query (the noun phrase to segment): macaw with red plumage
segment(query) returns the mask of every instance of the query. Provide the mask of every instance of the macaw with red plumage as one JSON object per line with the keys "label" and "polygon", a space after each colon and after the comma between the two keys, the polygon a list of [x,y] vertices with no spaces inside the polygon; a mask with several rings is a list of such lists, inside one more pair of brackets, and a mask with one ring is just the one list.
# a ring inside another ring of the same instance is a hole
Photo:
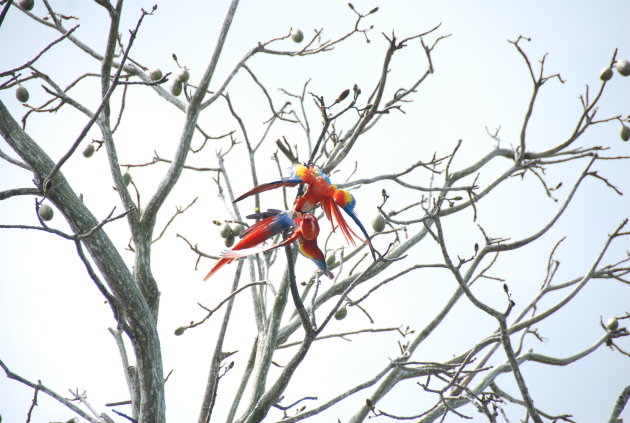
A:
{"label": "macaw with red plumage", "polygon": [[[246,217],[263,219],[257,222],[240,235],[241,239],[232,249],[222,253],[222,257],[213,267],[203,280],[207,280],[223,266],[239,258],[287,245],[297,240],[299,251],[306,257],[312,260],[327,277],[332,278],[332,273],[327,270],[324,254],[317,244],[317,237],[319,233],[319,226],[316,218],[311,214],[298,213],[293,219],[287,211],[271,209],[266,212],[254,214]],[[263,242],[288,229],[293,229],[291,235],[278,244],[267,246],[260,246]]]}
{"label": "macaw with red plumage", "polygon": [[344,236],[352,245],[356,245],[354,237],[361,239],[350,227],[345,220],[339,209],[340,208],[353,219],[365,237],[374,259],[376,259],[376,251],[366,230],[360,221],[354,210],[356,201],[350,192],[338,188],[330,182],[329,177],[317,167],[298,164],[294,168],[292,175],[286,178],[257,186],[234,200],[235,203],[249,196],[280,187],[292,187],[303,183],[308,185],[304,194],[295,200],[294,211],[305,213],[321,203],[327,217],[330,221],[334,231],[336,222]]}

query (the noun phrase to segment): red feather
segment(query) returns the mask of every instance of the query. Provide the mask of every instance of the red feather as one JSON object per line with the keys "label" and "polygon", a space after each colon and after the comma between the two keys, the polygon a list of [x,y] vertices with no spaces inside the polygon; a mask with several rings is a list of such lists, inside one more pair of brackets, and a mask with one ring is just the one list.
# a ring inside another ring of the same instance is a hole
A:
{"label": "red feather", "polygon": [[[276,213],[257,222],[253,225],[241,235],[241,240],[231,250],[246,250],[261,244],[268,239],[281,232],[294,226],[294,223],[290,216],[285,212],[276,211]],[[224,257],[217,261],[208,274],[204,277],[204,281],[207,280],[222,267],[239,257]]]}

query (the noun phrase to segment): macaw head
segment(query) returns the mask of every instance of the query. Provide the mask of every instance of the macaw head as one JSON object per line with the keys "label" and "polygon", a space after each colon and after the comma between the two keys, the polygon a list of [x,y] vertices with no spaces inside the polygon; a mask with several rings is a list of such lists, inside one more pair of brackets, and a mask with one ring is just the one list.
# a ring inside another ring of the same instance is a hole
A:
{"label": "macaw head", "polygon": [[309,167],[306,166],[301,164],[295,164],[293,170],[293,175],[303,180],[305,176],[309,170]]}
{"label": "macaw head", "polygon": [[322,178],[329,186],[331,183],[329,177],[317,167],[314,165],[307,166],[300,164],[295,164],[293,170],[293,176],[299,178],[305,183],[314,183],[318,178]]}

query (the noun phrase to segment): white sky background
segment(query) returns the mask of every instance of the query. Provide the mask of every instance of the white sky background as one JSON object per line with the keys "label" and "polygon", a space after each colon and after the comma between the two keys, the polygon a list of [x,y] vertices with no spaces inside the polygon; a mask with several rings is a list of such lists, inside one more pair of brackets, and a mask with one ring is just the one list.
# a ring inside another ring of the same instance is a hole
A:
{"label": "white sky background", "polygon": [[[535,67],[547,52],[546,73],[560,73],[566,82],[549,81],[543,88],[528,131],[530,149],[540,150],[556,144],[572,131],[581,109],[578,98],[588,83],[594,93],[599,86],[599,73],[619,47],[619,58],[630,58],[629,3],[612,0],[596,7],[585,1],[550,5],[546,2],[389,1],[381,3],[356,1],[356,9],[366,12],[378,4],[381,10],[364,21],[374,25],[368,45],[360,34],[330,53],[303,58],[256,56],[249,65],[273,96],[277,108],[286,100],[276,88],[298,93],[310,77],[309,90],[331,100],[356,82],[366,98],[379,74],[386,45],[380,32],[405,38],[443,23],[436,35],[453,35],[439,44],[432,56],[436,72],[423,84],[404,114],[393,112],[360,141],[333,181],[343,181],[358,163],[355,179],[399,171],[420,160],[449,153],[460,138],[464,142],[453,164],[456,170],[471,164],[496,145],[483,128],[501,127],[502,147],[515,146],[531,92],[531,82],[522,58],[508,41],[524,34],[533,40],[521,43]],[[0,230],[0,357],[14,372],[66,395],[68,388],[86,390],[95,406],[128,398],[116,347],[106,328],[114,324],[110,310],[90,280],[71,243],[44,233]],[[178,218],[154,248],[153,267],[162,293],[159,325],[166,373],[173,370],[166,387],[169,421],[196,421],[219,318],[178,338],[172,330],[204,315],[196,302],[212,307],[227,294],[236,265],[228,266],[207,284],[200,281],[213,263],[205,259],[194,269],[196,257],[176,234],[181,233],[210,255],[224,248],[212,220],[231,218],[218,199],[212,173],[186,173],[158,216],[157,234],[176,208],[200,197],[190,211]],[[620,197],[594,179],[587,179],[557,226],[535,245],[501,257],[491,275],[506,279],[518,308],[528,302],[544,278],[549,250],[563,235],[568,236],[556,254],[562,264],[555,281],[569,280],[586,272],[607,237],[630,211],[627,195]],[[604,348],[566,369],[528,363],[522,368],[536,405],[550,413],[573,413],[577,422],[606,420],[618,395],[628,382],[630,363],[619,354]],[[134,59],[147,66],[175,72],[172,52],[191,70],[191,83],[196,83],[210,57],[228,2],[161,2],[155,15],[146,18],[132,53]],[[285,35],[291,26],[301,28],[308,39],[314,29],[324,28],[324,40],[338,37],[354,26],[354,15],[344,2],[241,1],[212,88],[216,88],[235,63],[258,42]],[[296,374],[296,380],[308,380],[308,390],[291,383],[286,402],[311,394],[325,400],[374,375],[396,356],[398,336],[356,337],[352,345],[340,340],[318,342],[306,359],[313,360]],[[630,294],[620,283],[594,280],[565,308],[539,327],[547,342],[526,344],[538,352],[563,358],[585,348],[602,335],[598,319],[629,312]],[[180,133],[183,114],[146,87],[133,87],[117,138],[121,163],[149,162],[155,150],[162,158],[171,158]],[[437,313],[456,287],[442,272],[418,272],[386,288],[366,304],[378,327],[409,325],[418,332]],[[492,237],[521,238],[543,226],[558,208],[530,175],[524,182],[513,179],[479,203],[479,222]],[[495,322],[464,300],[413,357],[419,361],[444,360],[463,351],[496,328]],[[71,184],[100,219],[115,207],[122,212],[102,150],[89,160],[77,153],[62,169]],[[0,29],[0,60],[2,70],[21,65],[59,35],[12,8]],[[88,119],[67,107],[64,113],[30,116],[26,130],[56,160],[66,151]],[[242,295],[225,350],[237,350],[235,368],[222,380],[221,393],[228,402],[242,372],[254,333],[250,296]],[[260,139],[269,111],[264,97],[243,72],[227,89],[253,140]],[[53,47],[36,65],[64,86],[84,72],[98,72],[98,63],[68,44]],[[103,51],[106,39],[105,12],[92,2],[53,1],[56,11],[81,18],[77,35],[96,50]],[[426,68],[425,56],[417,43],[412,43],[392,60],[389,92],[412,83]],[[470,210],[444,222],[452,254],[471,256],[475,242],[483,242]],[[33,391],[0,375],[0,413],[5,422],[24,421]],[[387,411],[412,414],[428,407],[434,399],[409,383],[397,389],[378,406]],[[398,208],[412,200],[396,197],[397,190],[390,183],[356,189],[357,213],[368,227],[381,201],[380,190],[385,187],[392,196],[388,207]],[[615,74],[600,105],[599,118],[630,113],[630,80]],[[279,126],[259,156],[261,182],[278,176],[274,161],[264,162],[274,151],[273,140],[282,135],[300,147],[301,159],[307,157],[304,134],[292,126]],[[616,122],[593,127],[578,146],[610,145],[607,155],[630,155],[630,144],[620,141]],[[36,224],[33,198],[14,198],[0,203],[0,223]],[[221,100],[201,115],[200,124],[215,136],[237,127]],[[587,162],[574,162],[548,174],[548,185],[565,184],[555,193],[561,203]],[[630,189],[628,165],[623,162],[597,162],[594,168],[625,192]],[[33,421],[65,421],[73,414],[41,394]],[[146,202],[167,166],[131,170]],[[0,163],[0,190],[31,185],[29,174],[4,162]],[[428,238],[409,252],[408,264],[440,261],[438,247]],[[188,160],[194,166],[216,167],[215,151],[228,148],[221,140]],[[320,416],[317,421],[347,420],[367,394]],[[123,249],[129,240],[124,219],[108,225],[108,230],[130,264],[134,257]],[[476,291],[489,303],[502,308],[506,301],[500,284],[487,283]],[[370,326],[364,315],[353,309],[346,320],[333,324],[331,333]],[[128,2],[121,28],[124,34],[134,26],[141,6],[149,10],[153,2]],[[85,83],[74,93],[87,107],[97,108],[97,83]],[[0,92],[0,99],[20,118],[26,111],[10,90]],[[626,256],[627,238],[618,239],[603,262],[611,263]],[[243,145],[226,162],[229,171],[238,172],[244,165]],[[38,81],[27,82],[33,106],[46,97]],[[237,194],[251,187],[251,178],[245,173],[232,180]],[[497,379],[502,388],[519,397],[510,374]],[[429,185],[429,173],[416,171],[408,182]],[[280,194],[268,194],[262,207],[279,207]],[[58,212],[50,224],[63,230],[68,228]],[[318,134],[319,117],[310,113],[313,138]],[[498,175],[507,163],[498,159],[492,168]],[[297,49],[290,40],[277,45],[278,49]],[[227,407],[219,401],[217,411],[219,422]],[[376,238],[377,248],[386,249],[385,238]],[[37,0],[34,13],[43,15],[43,5]],[[479,182],[489,181],[494,175],[486,174]],[[331,242],[343,243],[338,233]],[[478,417],[470,406],[464,411]],[[11,153],[3,141],[1,151]],[[326,235],[330,226],[321,222]]]}

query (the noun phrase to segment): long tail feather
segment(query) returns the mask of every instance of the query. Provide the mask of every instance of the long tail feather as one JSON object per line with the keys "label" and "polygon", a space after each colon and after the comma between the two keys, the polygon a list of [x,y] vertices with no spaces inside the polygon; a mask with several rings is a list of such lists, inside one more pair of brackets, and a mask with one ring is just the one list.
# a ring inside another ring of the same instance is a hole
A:
{"label": "long tail feather", "polygon": [[233,201],[235,203],[241,201],[241,200],[250,196],[256,194],[270,190],[280,187],[286,186],[291,187],[296,185],[302,182],[302,179],[295,177],[297,178],[288,178],[277,181],[272,182],[259,185],[250,190],[244,194],[240,196]]}
{"label": "long tail feather", "polygon": [[359,219],[354,210],[356,202],[352,194],[345,190],[339,189],[334,193],[334,199],[336,204],[341,207],[348,216],[350,216],[359,228],[365,237],[365,241],[368,245],[371,251],[372,256],[375,261],[377,257],[375,256],[380,255],[374,247],[372,243],[369,235],[367,231]]}
{"label": "long tail feather", "polygon": [[343,209],[353,220],[358,226],[365,237],[365,241],[368,245],[370,249],[372,257],[375,261],[378,253],[371,241],[371,239],[365,228],[362,224],[355,212],[353,208],[348,207]]}
{"label": "long tail feather", "polygon": [[332,211],[336,221],[342,232],[344,236],[352,245],[356,245],[355,238],[359,239],[362,242],[364,242],[350,227],[345,220],[343,216],[340,211],[339,207],[334,203],[332,203]]}
{"label": "long tail feather", "polygon": [[209,272],[204,278],[203,280],[206,281],[221,268],[225,265],[233,261],[233,259],[223,258],[218,261],[215,264]]}
{"label": "long tail feather", "polygon": [[244,249],[234,250],[226,250],[221,253],[221,257],[226,258],[232,259],[236,259],[256,254],[261,253],[270,249],[276,245],[262,245],[258,246]]}
{"label": "long tail feather", "polygon": [[334,277],[334,274],[330,271],[327,268],[325,260],[317,259],[312,259],[310,260],[314,262],[324,275],[331,279],[335,278]]}
{"label": "long tail feather", "polygon": [[332,227],[332,231],[335,232],[336,226],[335,228],[335,223],[333,219],[333,210],[332,212],[333,207],[335,207],[334,203],[331,199],[327,198],[323,198],[321,202],[321,204],[327,218],[330,222]]}
{"label": "long tail feather", "polygon": [[352,208],[343,208],[344,212],[349,216],[352,218],[352,219],[357,225],[366,239],[367,240],[371,239],[370,238],[365,228]]}

